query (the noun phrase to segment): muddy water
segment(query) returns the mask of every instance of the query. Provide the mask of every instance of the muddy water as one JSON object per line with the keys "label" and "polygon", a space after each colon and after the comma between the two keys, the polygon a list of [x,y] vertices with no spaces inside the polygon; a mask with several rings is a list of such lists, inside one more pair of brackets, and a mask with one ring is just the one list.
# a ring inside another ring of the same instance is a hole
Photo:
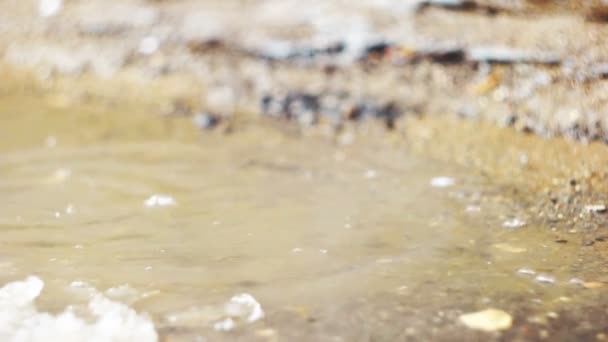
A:
{"label": "muddy water", "polygon": [[[572,320],[586,321],[584,310],[600,298],[601,289],[587,290],[569,281],[576,277],[596,277],[585,281],[605,280],[602,268],[590,269],[580,262],[580,244],[555,242],[550,228],[538,225],[527,213],[525,198],[517,198],[476,172],[407,153],[375,139],[363,139],[344,147],[320,139],[290,136],[275,129],[252,125],[232,135],[196,132],[188,118],[160,118],[141,111],[99,111],[89,108],[54,108],[44,101],[12,97],[0,105],[0,191],[3,197],[0,219],[1,240],[0,279],[4,284],[36,274],[46,285],[37,303],[38,311],[62,312],[67,305],[82,306],[89,300],[82,290],[94,288],[152,320],[161,340],[326,340],[485,339],[516,336],[523,339],[565,334],[550,323],[562,319],[562,312],[572,312]],[[515,318],[515,327],[502,334],[476,333],[458,322],[460,314],[492,307],[504,310]],[[231,315],[224,305],[233,295],[247,293],[260,304],[265,316],[234,318],[234,327],[223,325]],[[592,326],[584,331],[594,337],[603,327]]]}

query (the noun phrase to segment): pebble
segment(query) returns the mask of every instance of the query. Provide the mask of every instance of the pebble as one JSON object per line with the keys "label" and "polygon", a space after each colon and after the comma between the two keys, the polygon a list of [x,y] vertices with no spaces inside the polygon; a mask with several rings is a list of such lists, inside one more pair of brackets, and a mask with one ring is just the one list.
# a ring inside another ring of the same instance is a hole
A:
{"label": "pebble", "polygon": [[444,176],[438,176],[440,177],[436,177],[432,178],[430,183],[432,187],[443,188],[452,186],[455,184],[455,180],[453,178]]}
{"label": "pebble", "polygon": [[459,317],[460,322],[472,329],[479,330],[487,332],[491,332],[509,329],[512,325],[512,319],[511,315],[504,311],[490,308],[482,311],[464,314]]}

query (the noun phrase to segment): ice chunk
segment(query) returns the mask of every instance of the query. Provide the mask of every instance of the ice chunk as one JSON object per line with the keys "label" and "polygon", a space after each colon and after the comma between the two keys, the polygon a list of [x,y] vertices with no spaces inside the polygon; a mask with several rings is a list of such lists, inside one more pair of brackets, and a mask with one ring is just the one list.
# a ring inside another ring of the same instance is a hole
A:
{"label": "ice chunk", "polygon": [[44,286],[43,281],[33,275],[22,281],[11,282],[0,289],[0,341],[85,341],[98,342],[157,341],[158,337],[153,324],[148,318],[138,315],[134,310],[123,304],[109,300],[100,293],[96,293],[89,302],[88,307],[92,320],[86,320],[75,315],[73,310],[69,308],[57,315],[53,315],[37,311],[34,301],[40,294]]}

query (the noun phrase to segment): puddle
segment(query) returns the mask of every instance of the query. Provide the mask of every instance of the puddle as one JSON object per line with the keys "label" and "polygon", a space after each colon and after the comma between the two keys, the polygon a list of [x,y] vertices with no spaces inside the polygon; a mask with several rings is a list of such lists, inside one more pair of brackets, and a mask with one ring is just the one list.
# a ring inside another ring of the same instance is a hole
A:
{"label": "puddle", "polygon": [[[579,244],[555,244],[549,228],[538,225],[516,198],[501,196],[497,186],[472,170],[437,162],[372,140],[340,147],[319,139],[290,137],[269,128],[251,127],[232,135],[200,134],[189,120],[157,118],[135,113],[100,113],[79,109],[64,111],[47,109],[42,104],[13,98],[0,104],[0,190],[3,196],[0,219],[2,242],[0,279],[4,284],[25,279],[27,319],[59,328],[59,323],[102,341],[113,340],[107,331],[133,330],[133,324],[153,322],[155,331],[138,340],[153,340],[157,334],[167,340],[310,340],[323,341],[476,338],[491,339],[501,337],[467,328],[458,317],[493,308],[512,316],[514,326],[504,336],[537,337],[552,329],[549,316],[571,311],[574,321],[599,298],[598,286],[581,287],[569,280],[595,273],[597,279],[582,279],[580,283],[599,284],[607,276],[599,264],[582,265]],[[39,324],[11,324],[1,328],[3,336],[23,335],[36,341]],[[96,297],[106,303],[97,314],[85,311]],[[41,281],[46,285],[40,297],[27,289]],[[22,314],[5,303],[0,310]],[[104,316],[118,326],[103,325]]]}

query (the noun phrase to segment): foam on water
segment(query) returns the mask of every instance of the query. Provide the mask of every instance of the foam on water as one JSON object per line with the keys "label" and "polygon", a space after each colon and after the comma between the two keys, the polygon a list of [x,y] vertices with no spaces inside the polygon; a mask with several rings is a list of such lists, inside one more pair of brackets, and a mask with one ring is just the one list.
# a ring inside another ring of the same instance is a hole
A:
{"label": "foam on water", "polygon": [[92,320],[86,320],[75,315],[73,308],[69,307],[59,314],[55,315],[38,311],[34,303],[35,299],[40,295],[44,285],[42,280],[34,276],[30,276],[23,281],[11,282],[0,289],[0,341],[62,341],[66,342],[75,341],[90,341],[95,342],[118,341],[157,341],[158,337],[153,324],[148,318],[137,314],[134,310],[123,304],[112,301],[99,292],[95,292],[92,296],[87,307]]}

